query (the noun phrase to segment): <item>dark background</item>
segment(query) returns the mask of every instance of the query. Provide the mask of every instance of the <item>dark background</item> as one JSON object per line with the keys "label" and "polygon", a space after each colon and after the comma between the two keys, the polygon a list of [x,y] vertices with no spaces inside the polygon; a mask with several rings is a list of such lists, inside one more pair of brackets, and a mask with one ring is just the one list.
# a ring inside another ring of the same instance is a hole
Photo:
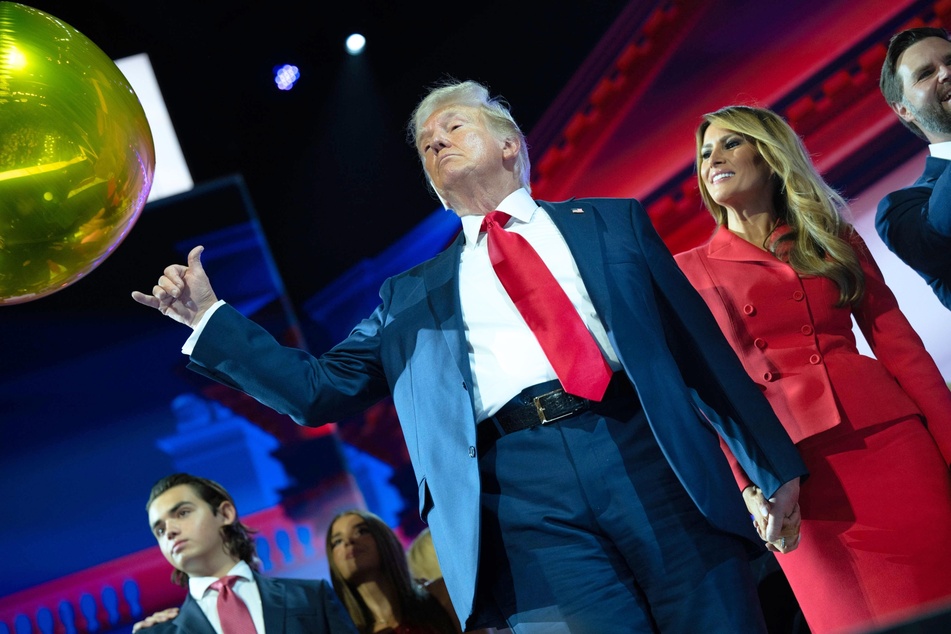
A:
{"label": "dark background", "polygon": [[[196,186],[231,173],[243,176],[292,302],[297,306],[363,258],[377,254],[440,206],[426,187],[415,151],[405,142],[405,122],[428,86],[448,76],[481,81],[512,103],[513,113],[532,143],[533,129],[625,6],[639,4],[616,0],[584,2],[407,2],[354,0],[332,6],[289,1],[197,0],[190,2],[141,2],[134,0],[40,0],[22,3],[52,14],[84,34],[114,59],[146,52],[149,57]],[[291,92],[278,91],[272,80],[273,67],[286,62],[300,67],[301,77]],[[147,290],[168,262],[158,262],[148,271],[130,271],[130,287]],[[364,55],[352,58],[344,49],[344,38],[358,30],[369,39]]]}

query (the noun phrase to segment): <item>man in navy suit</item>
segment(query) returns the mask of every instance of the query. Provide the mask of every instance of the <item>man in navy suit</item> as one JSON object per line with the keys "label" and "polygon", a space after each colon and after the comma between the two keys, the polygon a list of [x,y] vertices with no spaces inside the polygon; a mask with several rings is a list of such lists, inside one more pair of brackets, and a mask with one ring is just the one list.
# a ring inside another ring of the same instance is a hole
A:
{"label": "man in navy suit", "polygon": [[[530,198],[528,146],[505,104],[472,81],[439,86],[423,99],[412,116],[409,132],[430,183],[444,205],[461,217],[463,232],[445,252],[383,283],[380,306],[342,342],[319,358],[277,344],[271,336],[215,296],[195,246],[186,265],[169,265],[150,295],[135,291],[133,298],[195,329],[184,347],[192,369],[249,394],[304,425],[318,425],[350,415],[391,394],[418,482],[421,518],[429,525],[453,607],[466,628],[508,625],[517,632],[765,632],[747,554],[761,548],[719,444],[721,436],[768,500],[761,512],[770,519],[766,539],[785,553],[798,545],[798,490],[805,466],[759,390],[747,376],[703,302],[680,271],[637,200],[581,199],[552,204]],[[583,398],[565,390],[536,338],[493,270],[480,227],[485,216],[496,209],[511,215],[506,230],[522,235],[546,262],[613,375],[603,398]]]}
{"label": "man in navy suit", "polygon": [[927,159],[922,176],[911,186],[888,194],[879,202],[876,218],[876,229],[887,246],[926,280],[942,303],[951,310],[951,104],[951,42],[948,34],[943,28],[919,27],[900,32],[891,38],[880,78],[880,87],[886,101],[899,117],[904,125],[929,144],[930,155]]}
{"label": "man in navy suit", "polygon": [[[338,600],[332,586],[324,580],[283,579],[266,577],[256,572],[255,548],[247,527],[240,521],[233,499],[221,485],[205,478],[179,473],[162,478],[153,487],[147,505],[150,527],[165,557],[174,568],[173,581],[189,589],[184,606],[158,613],[135,625],[133,632],[148,626],[151,633],[178,632],[193,634],[356,634],[356,628]],[[231,589],[247,609],[254,624],[237,632],[222,626],[217,609],[218,591],[212,587],[213,582],[228,576],[237,577]]]}

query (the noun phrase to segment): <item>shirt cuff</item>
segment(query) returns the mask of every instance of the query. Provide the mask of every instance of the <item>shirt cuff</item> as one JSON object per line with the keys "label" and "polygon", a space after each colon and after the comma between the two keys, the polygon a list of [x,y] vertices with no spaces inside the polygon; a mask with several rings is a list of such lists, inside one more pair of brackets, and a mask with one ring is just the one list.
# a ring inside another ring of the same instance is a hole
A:
{"label": "shirt cuff", "polygon": [[215,311],[220,307],[225,304],[225,300],[219,300],[214,304],[205,312],[200,321],[182,347],[182,353],[186,355],[190,356],[205,326]]}

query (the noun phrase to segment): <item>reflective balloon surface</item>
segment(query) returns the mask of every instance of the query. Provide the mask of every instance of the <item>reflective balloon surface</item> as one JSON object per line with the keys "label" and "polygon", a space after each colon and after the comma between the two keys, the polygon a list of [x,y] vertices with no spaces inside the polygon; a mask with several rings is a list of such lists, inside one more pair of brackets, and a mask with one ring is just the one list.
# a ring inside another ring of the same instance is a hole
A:
{"label": "reflective balloon surface", "polygon": [[0,305],[27,302],[60,290],[85,276],[111,254],[132,228],[147,200],[154,173],[154,143],[144,111],[126,77],[103,51],[72,27],[47,13],[13,2],[0,2]]}

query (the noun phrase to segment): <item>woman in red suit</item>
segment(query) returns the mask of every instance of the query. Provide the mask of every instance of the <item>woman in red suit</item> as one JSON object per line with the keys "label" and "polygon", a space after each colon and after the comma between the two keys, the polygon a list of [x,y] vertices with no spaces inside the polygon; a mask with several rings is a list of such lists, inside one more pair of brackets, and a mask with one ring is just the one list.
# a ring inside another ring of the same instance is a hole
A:
{"label": "woman in red suit", "polygon": [[[705,116],[697,132],[697,170],[701,195],[719,227],[706,244],[676,256],[679,265],[705,300],[751,377],[758,383],[803,456],[810,473],[800,493],[801,530],[798,548],[786,554],[791,544],[769,543],[784,571],[813,634],[884,624],[951,595],[951,394],[932,358],[900,310],[862,239],[842,216],[847,203],[820,178],[798,137],[783,119],[769,110],[732,105]],[[766,501],[728,454],[752,516],[759,519]],[[853,316],[877,358],[859,354],[853,332]],[[762,536],[764,521],[755,521]]]}

